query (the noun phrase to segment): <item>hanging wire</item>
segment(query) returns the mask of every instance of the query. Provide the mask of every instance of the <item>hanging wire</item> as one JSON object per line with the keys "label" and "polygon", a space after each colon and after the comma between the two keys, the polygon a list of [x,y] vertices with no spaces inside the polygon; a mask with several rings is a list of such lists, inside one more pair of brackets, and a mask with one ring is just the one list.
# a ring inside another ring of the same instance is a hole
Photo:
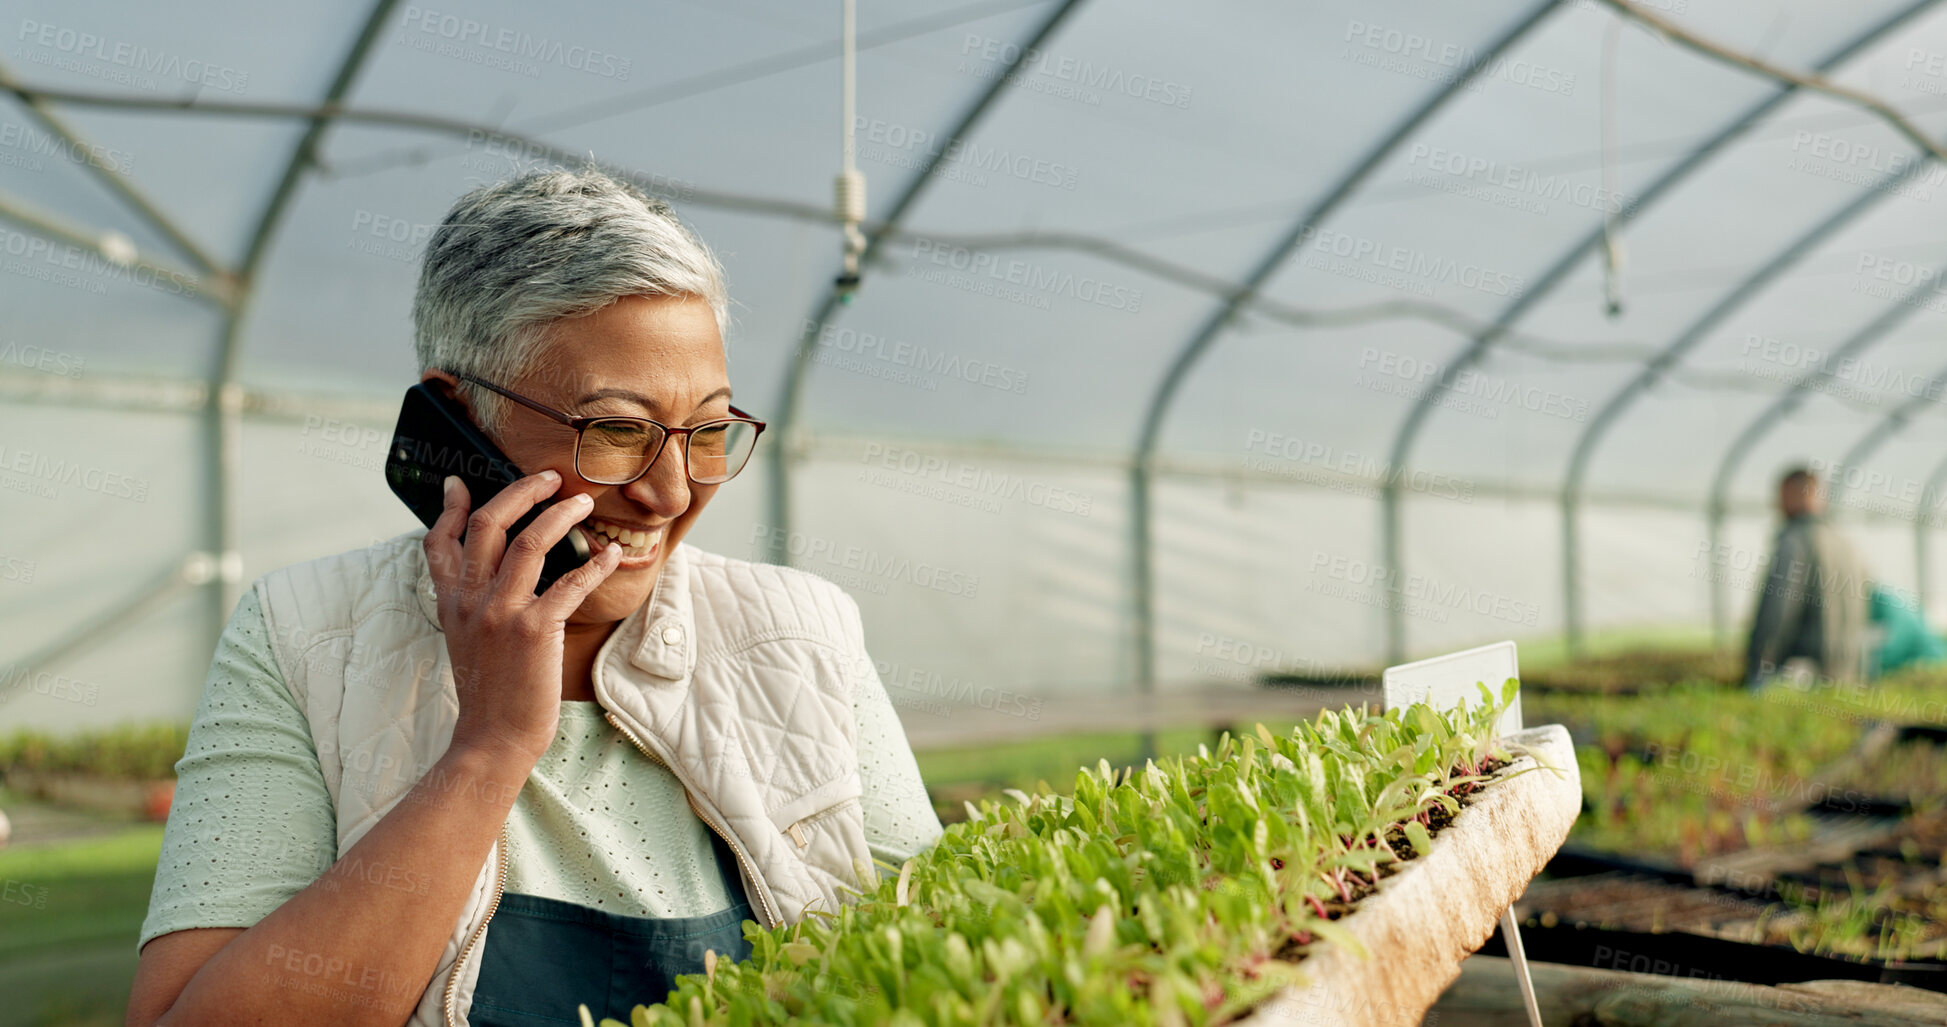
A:
{"label": "hanging wire", "polygon": [[[1602,47],[1601,88],[1599,121],[1601,182],[1604,196],[1613,197],[1620,195],[1615,184],[1615,125],[1617,52],[1623,19],[1611,19],[1606,29]],[[1621,209],[1607,210],[1603,224],[1604,236],[1602,250],[1606,313],[1612,319],[1620,317],[1623,311],[1622,272],[1625,255],[1619,235]]]}
{"label": "hanging wire", "polygon": [[841,111],[841,169],[835,183],[835,212],[842,225],[844,235],[843,270],[834,283],[841,301],[849,304],[861,283],[861,258],[867,247],[867,241],[859,226],[866,216],[866,181],[855,165],[856,81],[856,0],[842,0]]}

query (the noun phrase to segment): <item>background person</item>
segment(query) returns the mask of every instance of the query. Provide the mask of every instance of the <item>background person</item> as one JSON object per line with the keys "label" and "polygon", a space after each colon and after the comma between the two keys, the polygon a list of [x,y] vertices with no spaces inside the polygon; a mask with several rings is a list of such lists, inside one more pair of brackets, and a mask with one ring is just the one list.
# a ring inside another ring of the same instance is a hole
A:
{"label": "background person", "polygon": [[1778,508],[1784,520],[1776,539],[1754,617],[1745,660],[1745,686],[1757,689],[1795,659],[1808,660],[1825,680],[1858,681],[1867,675],[1868,578],[1865,565],[1848,541],[1823,519],[1823,494],[1817,477],[1802,466],[1785,473],[1778,488]]}

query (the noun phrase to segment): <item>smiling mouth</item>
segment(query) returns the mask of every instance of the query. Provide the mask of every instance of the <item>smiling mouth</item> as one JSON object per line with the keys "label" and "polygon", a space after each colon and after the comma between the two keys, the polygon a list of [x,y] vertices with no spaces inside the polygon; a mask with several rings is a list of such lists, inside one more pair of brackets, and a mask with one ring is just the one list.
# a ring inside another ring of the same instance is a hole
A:
{"label": "smiling mouth", "polygon": [[621,555],[625,559],[645,557],[654,554],[662,536],[662,530],[632,529],[600,518],[590,517],[577,525],[588,538],[592,549],[597,551],[611,541],[622,547]]}

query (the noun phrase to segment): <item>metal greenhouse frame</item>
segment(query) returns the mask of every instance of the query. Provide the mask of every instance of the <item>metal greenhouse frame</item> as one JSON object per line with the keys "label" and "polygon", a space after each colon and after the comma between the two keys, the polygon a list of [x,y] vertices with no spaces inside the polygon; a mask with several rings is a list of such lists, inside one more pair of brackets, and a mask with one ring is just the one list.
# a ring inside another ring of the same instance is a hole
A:
{"label": "metal greenhouse frame", "polygon": [[[36,234],[86,248],[115,263],[193,283],[192,297],[221,313],[215,363],[205,378],[158,385],[98,380],[85,385],[5,386],[10,399],[55,404],[115,404],[201,415],[206,480],[201,547],[160,580],[150,581],[19,661],[33,668],[50,667],[189,590],[207,587],[207,613],[218,626],[236,603],[243,581],[236,485],[245,416],[288,416],[290,401],[238,381],[245,324],[272,241],[318,160],[320,142],[336,123],[382,125],[453,138],[479,131],[503,133],[552,155],[554,146],[490,125],[403,111],[364,109],[346,103],[397,1],[376,0],[314,105],[188,100],[31,87],[0,66],[0,88],[18,99],[45,129],[76,147],[88,142],[57,113],[65,105],[169,115],[294,120],[304,126],[252,228],[242,261],[226,267],[121,172],[92,162],[87,169],[139,218],[191,258],[189,268],[141,254],[121,235],[71,224],[13,197],[0,195],[0,218]],[[1280,231],[1239,280],[1222,280],[1127,248],[1112,240],[1056,233],[967,238],[968,245],[1087,253],[1208,294],[1214,302],[1170,358],[1141,405],[1134,444],[1118,467],[1130,483],[1126,558],[1134,688],[1156,690],[1157,579],[1154,504],[1163,431],[1185,382],[1242,315],[1256,312],[1302,324],[1309,315],[1261,295],[1268,281],[1494,59],[1513,50],[1571,4],[1542,0],[1513,17],[1462,73],[1433,88]],[[1756,60],[1705,52],[1767,77],[1776,86],[1658,174],[1631,205],[1578,238],[1485,325],[1424,308],[1397,312],[1462,329],[1464,344],[1444,367],[1440,383],[1415,397],[1392,433],[1378,505],[1380,562],[1390,568],[1404,564],[1402,476],[1449,377],[1479,364],[1624,226],[1667,197],[1808,86],[1844,96],[1825,80],[1937,6],[1937,0],[1913,0],[1830,49],[1806,76],[1786,76]],[[1641,359],[1641,368],[1600,405],[1576,438],[1554,499],[1560,508],[1562,626],[1572,650],[1583,647],[1587,635],[1581,531],[1591,461],[1620,419],[1704,340],[1808,255],[1939,159],[1939,147],[1916,147],[1919,158],[1816,219],[1779,250],[1761,257],[1684,328]],[[794,522],[792,471],[807,457],[806,392],[820,329],[844,315],[840,295],[831,290],[814,303],[787,367],[768,474],[770,526],[788,531]],[[1791,417],[1832,372],[1822,367],[1799,376],[1734,437],[1717,460],[1701,513],[1713,542],[1723,535],[1733,480],[1758,442]],[[1004,68],[978,89],[937,138],[950,142],[968,138],[1008,96],[1009,77],[1022,57],[1056,39],[1082,0],[1060,0],[1022,37]],[[906,237],[905,221],[931,183],[941,150],[926,157],[880,220],[865,222],[864,267],[872,267],[887,244]],[[1930,594],[1928,560],[1934,512],[1947,497],[1947,459],[1927,478],[1913,521],[1913,551],[1922,602]],[[697,190],[691,203],[820,225],[835,220],[823,207]],[[1850,448],[1841,466],[1858,466],[1910,422],[1928,401],[1915,397],[1884,413]],[[1852,332],[1835,352],[1848,356],[1873,346],[1920,308],[1910,294]],[[1385,650],[1394,663],[1413,652],[1404,610],[1395,605],[1385,615]],[[1720,577],[1708,585],[1713,633],[1721,643],[1731,630],[1730,598]],[[1622,0],[1601,2],[1699,50],[1704,47]],[[791,560],[781,534],[773,533],[770,560]],[[1945,366],[1929,381],[1947,384]]]}

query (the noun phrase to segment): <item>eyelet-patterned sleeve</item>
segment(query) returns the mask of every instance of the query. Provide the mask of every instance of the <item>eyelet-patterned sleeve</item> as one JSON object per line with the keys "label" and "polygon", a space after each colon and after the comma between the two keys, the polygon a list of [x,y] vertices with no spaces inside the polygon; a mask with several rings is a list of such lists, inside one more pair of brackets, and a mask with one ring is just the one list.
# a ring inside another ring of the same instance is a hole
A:
{"label": "eyelet-patterned sleeve", "polygon": [[854,661],[853,700],[861,774],[863,824],[869,850],[875,859],[897,866],[934,845],[944,830],[932,806],[898,714],[860,638]]}
{"label": "eyelet-patterned sleeve", "polygon": [[165,831],[150,906],[138,939],[138,948],[158,936],[187,928],[251,927],[313,882],[336,858],[335,810],[324,782],[307,719],[283,681],[270,648],[260,603],[254,590],[245,592],[219,639],[182,759],[176,764],[177,784]]}

